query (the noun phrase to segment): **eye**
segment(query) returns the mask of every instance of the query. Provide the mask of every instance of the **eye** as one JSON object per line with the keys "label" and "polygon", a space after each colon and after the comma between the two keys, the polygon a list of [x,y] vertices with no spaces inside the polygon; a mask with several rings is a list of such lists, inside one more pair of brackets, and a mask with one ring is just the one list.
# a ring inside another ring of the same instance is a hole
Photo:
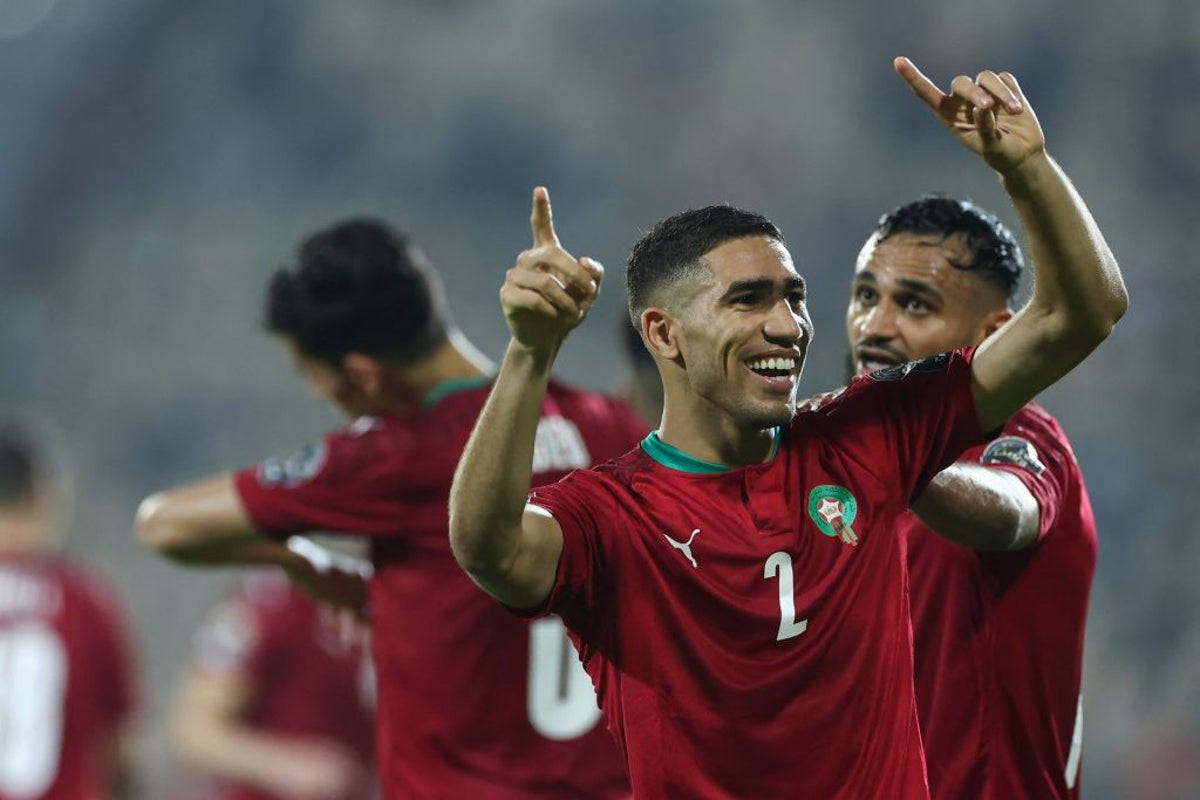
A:
{"label": "eye", "polygon": [[859,286],[855,291],[854,296],[857,301],[864,303],[871,303],[876,301],[878,296],[875,290],[868,286]]}
{"label": "eye", "polygon": [[790,292],[787,298],[790,306],[794,309],[799,309],[806,303],[806,295],[802,292],[797,291],[795,292]]}
{"label": "eye", "polygon": [[733,296],[729,301],[734,305],[749,307],[756,305],[758,301],[758,296],[750,292]]}
{"label": "eye", "polygon": [[914,314],[924,314],[931,310],[928,304],[923,300],[913,297],[905,300],[903,307],[906,312]]}

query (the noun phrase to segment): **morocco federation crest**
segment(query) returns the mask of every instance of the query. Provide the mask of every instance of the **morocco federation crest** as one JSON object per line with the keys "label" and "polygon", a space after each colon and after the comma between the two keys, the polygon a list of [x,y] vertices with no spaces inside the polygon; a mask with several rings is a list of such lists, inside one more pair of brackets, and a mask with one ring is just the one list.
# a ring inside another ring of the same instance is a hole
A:
{"label": "morocco federation crest", "polygon": [[839,485],[818,485],[810,491],[808,503],[808,513],[820,532],[826,536],[839,538],[846,543],[856,547],[859,540],[852,527],[857,513],[857,502],[849,490]]}

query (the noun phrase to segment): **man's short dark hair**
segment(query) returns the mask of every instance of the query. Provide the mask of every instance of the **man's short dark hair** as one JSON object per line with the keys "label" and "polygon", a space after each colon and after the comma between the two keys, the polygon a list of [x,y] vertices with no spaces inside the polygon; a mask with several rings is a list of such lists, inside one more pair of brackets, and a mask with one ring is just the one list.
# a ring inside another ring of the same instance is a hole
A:
{"label": "man's short dark hair", "polygon": [[15,507],[28,502],[33,496],[37,470],[32,446],[19,429],[11,425],[0,423],[0,507]]}
{"label": "man's short dark hair", "polygon": [[714,205],[680,213],[661,221],[635,244],[628,261],[626,278],[630,318],[640,330],[640,317],[645,308],[653,304],[651,298],[658,290],[691,274],[702,265],[702,256],[727,241],[750,236],[764,235],[783,242],[783,235],[770,220],[759,214],[726,205]]}
{"label": "man's short dark hair", "polygon": [[266,329],[293,339],[302,353],[340,367],[344,356],[351,351],[404,363],[417,362],[437,348],[447,337],[447,320],[440,283],[421,252],[402,234],[381,221],[367,218],[348,220],[313,235],[300,244],[296,266],[279,268],[270,282],[266,302]]}
{"label": "man's short dark hair", "polygon": [[966,271],[973,271],[1002,290],[1010,304],[1015,298],[1024,264],[1022,252],[1011,232],[997,217],[971,202],[940,195],[927,195],[917,200],[904,204],[880,218],[875,230],[880,242],[896,234],[907,233],[922,235],[931,234],[945,238],[961,233],[973,257],[969,263],[951,263],[953,267]]}

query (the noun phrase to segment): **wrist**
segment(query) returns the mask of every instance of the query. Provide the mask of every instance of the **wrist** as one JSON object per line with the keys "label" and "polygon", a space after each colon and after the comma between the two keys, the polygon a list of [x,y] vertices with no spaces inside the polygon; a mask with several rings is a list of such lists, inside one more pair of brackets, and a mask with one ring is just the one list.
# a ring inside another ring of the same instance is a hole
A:
{"label": "wrist", "polygon": [[513,338],[510,341],[505,358],[512,366],[524,372],[529,372],[535,375],[549,375],[554,361],[561,346],[561,342],[548,346],[530,347]]}
{"label": "wrist", "polygon": [[998,170],[1004,188],[1011,195],[1029,194],[1050,175],[1056,170],[1052,157],[1043,149],[1028,156],[1020,162],[1004,170]]}

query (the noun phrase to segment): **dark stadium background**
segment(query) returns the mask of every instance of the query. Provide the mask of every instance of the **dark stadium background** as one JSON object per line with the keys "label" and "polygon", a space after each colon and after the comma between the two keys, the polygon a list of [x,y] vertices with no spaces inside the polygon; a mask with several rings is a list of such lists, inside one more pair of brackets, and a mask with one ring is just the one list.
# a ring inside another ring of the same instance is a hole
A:
{"label": "dark stadium background", "polygon": [[817,334],[802,389],[828,389],[842,380],[846,283],[857,248],[880,212],[931,189],[969,196],[1015,222],[994,177],[937,125],[890,70],[892,55],[907,54],[943,85],[957,73],[1004,67],[1018,75],[1046,130],[1049,144],[1087,199],[1122,265],[1133,304],[1114,334],[1087,363],[1042,398],[1071,435],[1096,507],[1102,541],[1085,660],[1084,783],[1088,798],[1171,797],[1200,785],[1200,525],[1197,325],[1200,92],[1200,4],[1186,0],[966,3],[502,2],[53,0],[4,0],[0,19],[0,402],[35,407],[59,423],[73,448],[78,503],[69,545],[118,580],[135,617],[147,682],[146,755],[153,783],[170,772],[163,722],[167,697],[200,616],[228,581],[223,573],[184,572],[141,551],[129,531],[136,502],[155,488],[294,448],[334,422],[331,412],[306,393],[278,346],[259,332],[260,299],[267,275],[309,229],[351,213],[380,214],[411,232],[441,269],[461,328],[493,358],[507,337],[495,293],[515,253],[528,245],[528,191],[537,182],[550,187],[564,244],[609,266],[605,296],[558,362],[565,379],[616,391],[625,377],[617,333],[624,253],[645,226],[681,208],[724,200],[763,211],[780,223],[809,285]]}

